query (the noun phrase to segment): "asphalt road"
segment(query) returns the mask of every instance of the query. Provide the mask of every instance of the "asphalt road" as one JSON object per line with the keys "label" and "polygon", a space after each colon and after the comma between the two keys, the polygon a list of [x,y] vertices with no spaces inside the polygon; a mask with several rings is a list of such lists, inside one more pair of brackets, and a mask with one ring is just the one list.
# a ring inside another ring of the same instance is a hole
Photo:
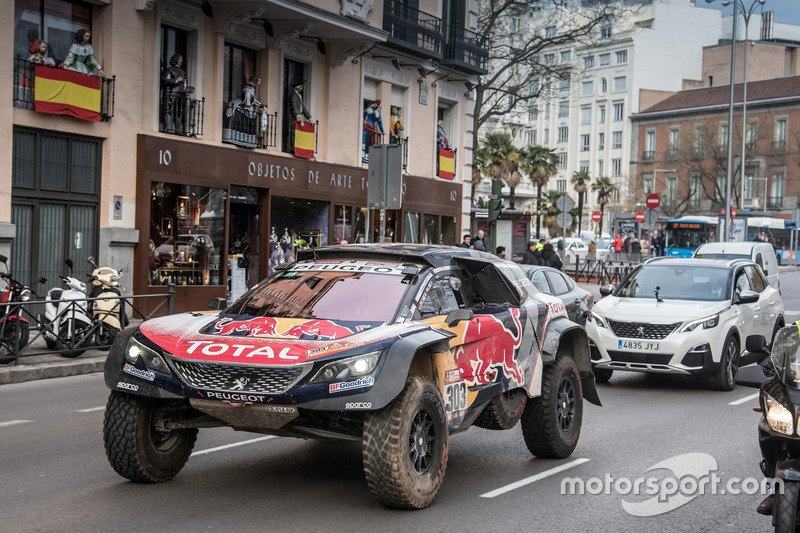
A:
{"label": "asphalt road", "polygon": [[[585,404],[583,433],[572,457],[558,461],[536,459],[526,450],[519,427],[501,433],[475,428],[451,438],[449,461],[443,487],[432,507],[419,511],[387,510],[370,497],[362,471],[359,444],[298,440],[235,432],[224,428],[201,430],[194,453],[177,479],[158,485],[134,484],[118,476],[106,462],[102,440],[102,421],[107,392],[100,373],[0,386],[0,442],[3,450],[0,472],[4,487],[0,499],[0,531],[311,531],[337,529],[352,531],[620,531],[770,531],[770,519],[754,512],[762,494],[731,494],[729,487],[753,491],[760,480],[755,390],[739,387],[727,393],[710,390],[705,384],[677,377],[616,373],[609,383],[598,386],[604,407]],[[800,319],[800,273],[793,270],[781,273],[788,320]],[[656,496],[625,492],[638,482],[642,493],[648,481],[662,487],[663,502],[641,503]],[[561,494],[565,477],[586,484],[587,494]],[[721,479],[716,490],[707,482],[705,495],[691,488],[714,477]],[[682,495],[666,496],[675,480],[684,485]],[[682,471],[668,460],[683,454],[695,454],[677,462],[689,469]],[[666,460],[666,467],[647,471]],[[751,479],[743,484],[733,479]]]}

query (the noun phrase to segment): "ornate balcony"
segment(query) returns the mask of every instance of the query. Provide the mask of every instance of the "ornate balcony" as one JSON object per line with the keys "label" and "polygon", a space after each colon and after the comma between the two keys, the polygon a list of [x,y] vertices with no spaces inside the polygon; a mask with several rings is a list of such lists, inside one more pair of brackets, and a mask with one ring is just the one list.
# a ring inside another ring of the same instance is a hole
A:
{"label": "ornate balcony", "polygon": [[476,75],[487,74],[486,63],[488,57],[488,50],[485,45],[485,41],[482,36],[465,28],[452,24],[448,26],[444,57],[444,64],[452,66]]}
{"label": "ornate balcony", "polygon": [[180,92],[163,88],[160,95],[160,113],[159,132],[190,137],[200,138],[203,134],[204,116],[204,98],[198,100],[191,97],[192,91]]}
{"label": "ornate balcony", "polygon": [[642,161],[653,161],[655,158],[655,152],[651,150],[649,151],[643,151],[642,154]]}
{"label": "ornate balcony", "polygon": [[782,196],[778,196],[776,197],[767,197],[767,209],[783,209],[784,197]]}
{"label": "ornate balcony", "polygon": [[443,59],[444,27],[441,19],[412,7],[399,0],[389,0],[384,6],[383,29],[389,33],[388,43],[393,46],[402,50],[439,60]]}

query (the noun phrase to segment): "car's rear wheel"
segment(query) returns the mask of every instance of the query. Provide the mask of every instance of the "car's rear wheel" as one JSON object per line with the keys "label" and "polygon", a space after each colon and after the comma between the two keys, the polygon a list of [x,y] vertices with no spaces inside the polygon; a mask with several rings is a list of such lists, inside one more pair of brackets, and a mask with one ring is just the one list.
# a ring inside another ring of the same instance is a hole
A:
{"label": "car's rear wheel", "polygon": [[110,464],[119,475],[136,482],[147,483],[164,482],[176,476],[186,463],[194,446],[198,432],[197,428],[168,430],[165,425],[168,421],[182,418],[180,407],[182,401],[163,400],[132,395],[112,390],[106,407],[103,432],[105,450]]}
{"label": "car's rear wheel", "polygon": [[524,389],[515,389],[494,397],[479,416],[474,423],[476,426],[492,430],[505,430],[513,428],[521,419],[528,397]]}
{"label": "car's rear wheel", "polygon": [[582,386],[578,369],[572,357],[564,353],[560,353],[555,362],[546,367],[543,371],[541,396],[528,401],[521,420],[524,439],[530,452],[538,457],[547,458],[564,458],[569,456],[575,448],[579,439],[582,422],[583,399]]}
{"label": "car's rear wheel", "polygon": [[387,406],[381,410],[367,413],[364,422],[362,449],[364,470],[369,490],[378,501],[389,507],[405,509],[419,509],[429,506],[433,501],[441,485],[446,470],[448,432],[444,404],[438,390],[429,378],[411,374],[408,378],[405,389]]}
{"label": "car's rear wheel", "polygon": [[739,344],[737,338],[731,333],[729,333],[724,343],[720,360],[720,366],[716,374],[711,381],[711,387],[716,390],[725,391],[731,391],[735,386],[735,378],[738,371],[739,349]]}
{"label": "car's rear wheel", "polygon": [[593,372],[595,379],[595,383],[604,383],[609,381],[613,374],[613,369],[600,368],[594,367]]}

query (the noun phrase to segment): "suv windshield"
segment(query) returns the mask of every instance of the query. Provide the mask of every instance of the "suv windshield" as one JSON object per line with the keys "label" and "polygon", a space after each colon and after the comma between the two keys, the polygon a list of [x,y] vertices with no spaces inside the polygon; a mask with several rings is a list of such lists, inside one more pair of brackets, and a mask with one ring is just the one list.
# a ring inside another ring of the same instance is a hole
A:
{"label": "suv windshield", "polygon": [[661,265],[644,265],[622,284],[614,296],[626,298],[655,298],[655,289],[659,286],[659,297],[663,299],[702,301],[721,301],[729,298],[730,291],[728,269],[709,267]]}
{"label": "suv windshield", "polygon": [[387,323],[392,320],[408,286],[408,277],[401,274],[395,264],[385,264],[381,267],[376,267],[377,263],[369,263],[349,261],[338,261],[326,263],[301,263],[293,269],[280,273],[261,284],[245,295],[226,312],[241,315],[370,322],[368,323]]}

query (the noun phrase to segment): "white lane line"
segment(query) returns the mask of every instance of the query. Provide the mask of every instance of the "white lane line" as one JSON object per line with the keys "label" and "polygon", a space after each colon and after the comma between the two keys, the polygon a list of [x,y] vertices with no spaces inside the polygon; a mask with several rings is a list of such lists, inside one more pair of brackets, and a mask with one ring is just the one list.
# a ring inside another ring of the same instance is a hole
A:
{"label": "white lane line", "polygon": [[728,404],[733,406],[742,404],[758,398],[760,393],[754,393],[738,400],[733,401]]}
{"label": "white lane line", "polygon": [[31,420],[11,420],[13,421],[0,422],[0,427],[4,427],[22,424],[34,422]]}
{"label": "white lane line", "polygon": [[275,438],[275,436],[267,436],[240,442],[234,443],[196,452],[191,453],[194,456],[199,455],[206,454],[227,449],[235,447],[249,444],[270,439]]}
{"label": "white lane line", "polygon": [[784,313],[787,314],[800,314],[800,311],[788,310],[784,310]]}
{"label": "white lane line", "polygon": [[580,458],[569,462],[521,480],[480,495],[483,498],[493,498],[524,486],[546,478],[587,462],[591,460],[587,458]]}
{"label": "white lane line", "polygon": [[85,413],[92,412],[101,411],[105,409],[105,406],[101,406],[99,407],[95,407],[86,409],[78,410],[75,412]]}

